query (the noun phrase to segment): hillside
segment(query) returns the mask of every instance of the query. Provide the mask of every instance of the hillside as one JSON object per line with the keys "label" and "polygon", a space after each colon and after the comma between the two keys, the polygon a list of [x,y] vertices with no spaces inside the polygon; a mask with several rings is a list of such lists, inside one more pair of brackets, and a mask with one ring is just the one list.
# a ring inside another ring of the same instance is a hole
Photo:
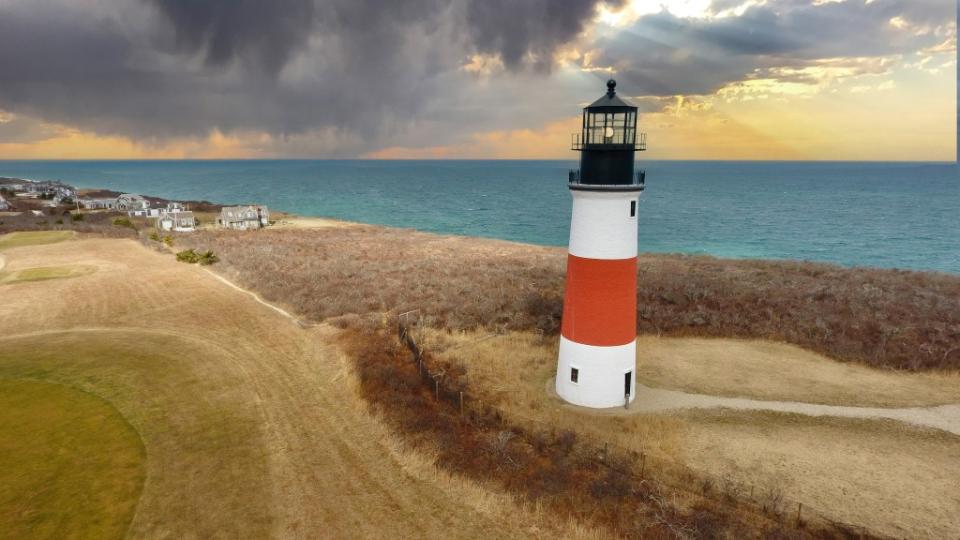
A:
{"label": "hillside", "polygon": [[[562,303],[566,250],[490,240],[435,235],[409,230],[367,226],[305,230],[268,230],[247,234],[208,230],[177,239],[178,245],[217,252],[223,261],[222,268],[250,287],[316,321],[347,315],[364,315],[419,309],[427,325],[453,330],[478,328],[534,331],[552,336],[558,332]],[[858,362],[874,367],[915,371],[960,369],[960,277],[946,274],[842,267],[811,262],[732,260],[689,256],[644,254],[639,258],[638,333],[644,335],[756,338],[792,343],[839,360]]]}

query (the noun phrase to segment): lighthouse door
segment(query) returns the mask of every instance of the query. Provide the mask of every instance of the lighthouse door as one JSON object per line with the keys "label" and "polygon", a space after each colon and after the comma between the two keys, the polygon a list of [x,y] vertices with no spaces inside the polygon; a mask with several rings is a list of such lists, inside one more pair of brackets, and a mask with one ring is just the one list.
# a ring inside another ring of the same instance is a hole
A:
{"label": "lighthouse door", "polygon": [[632,371],[624,373],[624,393],[625,397],[629,399],[632,389]]}

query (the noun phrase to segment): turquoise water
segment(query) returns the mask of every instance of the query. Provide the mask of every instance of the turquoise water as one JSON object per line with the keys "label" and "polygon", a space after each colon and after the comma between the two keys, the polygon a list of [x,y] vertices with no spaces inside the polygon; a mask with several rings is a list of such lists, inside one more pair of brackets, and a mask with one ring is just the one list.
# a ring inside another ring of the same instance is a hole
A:
{"label": "turquoise water", "polygon": [[[834,262],[849,265],[960,272],[960,178],[955,164],[645,161],[648,187],[640,206],[640,251],[679,252],[742,258],[786,258]],[[577,164],[570,161],[257,161],[0,161],[0,176],[61,180],[82,187],[99,187],[179,199],[202,199],[226,203],[256,202],[291,212],[446,233],[490,237],[547,245],[566,246],[569,226],[570,198],[566,185],[567,170]]]}

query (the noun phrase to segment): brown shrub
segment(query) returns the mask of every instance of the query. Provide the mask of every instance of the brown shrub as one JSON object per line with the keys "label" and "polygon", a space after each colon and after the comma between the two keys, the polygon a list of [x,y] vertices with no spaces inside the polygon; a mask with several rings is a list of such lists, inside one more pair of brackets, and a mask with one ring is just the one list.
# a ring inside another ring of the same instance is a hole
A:
{"label": "brown shrub", "polygon": [[342,344],[355,360],[364,398],[415,447],[435,453],[439,467],[484,482],[493,482],[528,502],[540,502],[559,514],[606,528],[620,536],[632,538],[840,538],[844,533],[829,526],[796,526],[755,504],[694,489],[682,490],[660,481],[657,472],[648,467],[642,472],[638,467],[637,456],[617,449],[601,448],[569,431],[532,430],[507,422],[495,409],[478,403],[464,379],[464,373],[409,344],[409,351],[382,327],[372,331],[350,329],[341,334]]}
{"label": "brown shrub", "polygon": [[0,234],[19,231],[62,230],[70,230],[78,232],[113,238],[136,238],[137,234],[134,229],[114,226],[112,222],[118,214],[101,213],[81,214],[85,216],[83,220],[62,219],[60,214],[52,215],[36,216],[27,211],[18,215],[4,216],[0,217]]}
{"label": "brown shrub", "polygon": [[[566,258],[564,250],[489,240],[435,235],[408,230],[366,226],[309,230],[266,230],[254,234],[229,231],[202,231],[177,240],[186,247],[214,251],[243,284],[317,321],[352,313],[362,315],[420,308],[422,321],[433,326],[454,329],[483,328],[539,331],[551,335],[559,330]],[[643,255],[639,259],[638,332],[680,336],[738,337],[783,340],[841,360],[860,361],[876,367],[911,370],[960,369],[960,277],[945,274],[842,267],[809,262],[724,260],[701,256]]]}

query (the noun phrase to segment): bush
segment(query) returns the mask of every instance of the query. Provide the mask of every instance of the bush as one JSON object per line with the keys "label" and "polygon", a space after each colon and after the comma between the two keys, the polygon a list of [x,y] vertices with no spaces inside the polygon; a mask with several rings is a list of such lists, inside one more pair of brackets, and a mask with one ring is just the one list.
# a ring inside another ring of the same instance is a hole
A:
{"label": "bush", "polygon": [[172,236],[166,234],[163,238],[163,243],[168,247],[172,247],[174,242]]}
{"label": "bush", "polygon": [[201,265],[205,266],[214,264],[220,260],[212,251],[207,251],[201,254],[200,254],[197,262]]}
{"label": "bush", "polygon": [[198,262],[199,258],[198,254],[192,249],[181,251],[176,254],[176,257],[179,262],[183,262],[192,264]]}
{"label": "bush", "polygon": [[80,213],[75,213],[71,214],[71,220],[74,222],[83,221],[85,218],[84,214]]}
{"label": "bush", "polygon": [[114,226],[128,228],[136,230],[136,228],[132,221],[128,218],[124,217],[118,217],[113,220],[112,223]]}
{"label": "bush", "polygon": [[197,252],[193,249],[187,249],[176,254],[177,261],[193,264],[199,264],[204,266],[213,264],[219,261],[218,257],[210,250],[200,253]]}
{"label": "bush", "polygon": [[160,242],[161,240],[159,234],[155,231],[149,235],[149,239],[155,242]]}

